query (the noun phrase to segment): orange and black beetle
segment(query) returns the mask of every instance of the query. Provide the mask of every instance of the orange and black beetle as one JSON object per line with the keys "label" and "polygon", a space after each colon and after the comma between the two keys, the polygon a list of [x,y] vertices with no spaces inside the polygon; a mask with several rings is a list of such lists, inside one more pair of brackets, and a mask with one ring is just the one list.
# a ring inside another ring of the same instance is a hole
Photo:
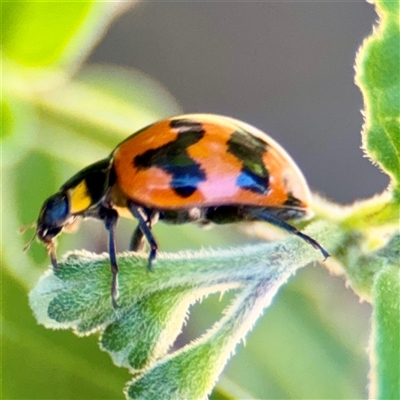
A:
{"label": "orange and black beetle", "polygon": [[54,269],[57,265],[53,239],[77,217],[90,217],[102,220],[109,234],[109,249],[112,278],[111,292],[112,302],[116,306],[118,270],[114,238],[115,227],[119,217],[134,217],[139,221],[131,242],[132,250],[137,251],[142,248],[145,238],[150,246],[148,265],[150,269],[157,252],[157,243],[151,231],[152,224],[159,220],[169,223],[212,222],[220,224],[244,220],[249,221],[264,220],[297,235],[321,251],[325,259],[329,255],[315,240],[288,224],[287,220],[301,218],[307,215],[310,193],[303,175],[285,150],[266,134],[247,124],[227,117],[203,114],[194,114],[170,118],[153,124],[131,135],[116,148],[109,157],[82,170],[65,183],[58,192],[44,202],[37,223],[36,233],[41,242],[46,243]]}

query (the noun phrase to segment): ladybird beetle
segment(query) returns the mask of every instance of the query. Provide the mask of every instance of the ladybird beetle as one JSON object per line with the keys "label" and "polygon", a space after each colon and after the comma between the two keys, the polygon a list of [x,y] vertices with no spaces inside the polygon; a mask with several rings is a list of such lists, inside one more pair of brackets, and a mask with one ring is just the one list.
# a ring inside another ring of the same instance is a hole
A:
{"label": "ladybird beetle", "polygon": [[238,221],[265,221],[297,235],[322,252],[325,259],[330,255],[317,241],[301,232],[285,221],[305,217],[308,212],[310,192],[302,173],[285,150],[265,133],[245,123],[228,117],[204,114],[193,114],[170,118],[157,122],[138,131],[119,144],[110,156],[83,169],[64,184],[57,193],[48,198],[43,204],[36,225],[36,235],[47,247],[53,267],[58,267],[53,239],[77,217],[91,217],[103,221],[108,232],[110,262],[112,275],[111,292],[112,304],[116,307],[118,269],[114,236],[115,228],[119,217],[134,217],[139,221],[131,239],[131,250],[140,251],[146,239],[150,246],[148,265],[150,270],[157,251],[157,243],[151,231],[152,225],[158,220],[174,224],[190,222],[223,224]]}

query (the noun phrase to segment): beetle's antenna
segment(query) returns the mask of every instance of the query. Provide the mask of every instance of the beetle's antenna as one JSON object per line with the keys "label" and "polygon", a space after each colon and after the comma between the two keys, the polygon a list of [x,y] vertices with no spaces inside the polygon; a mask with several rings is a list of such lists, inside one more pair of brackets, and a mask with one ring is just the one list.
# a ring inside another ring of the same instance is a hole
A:
{"label": "beetle's antenna", "polygon": [[32,228],[36,228],[37,224],[37,222],[36,221],[29,225],[26,225],[22,227],[19,229],[19,233],[21,234]]}
{"label": "beetle's antenna", "polygon": [[26,252],[30,247],[37,235],[37,234],[36,230],[33,236],[29,241],[23,248],[23,251]]}
{"label": "beetle's antenna", "polygon": [[[36,220],[34,223],[30,225],[24,226],[19,229],[19,233],[21,234],[32,228],[36,228],[37,225]],[[23,251],[26,252],[30,247],[37,235],[37,231],[35,229],[35,232],[33,236],[25,246],[24,245]]]}

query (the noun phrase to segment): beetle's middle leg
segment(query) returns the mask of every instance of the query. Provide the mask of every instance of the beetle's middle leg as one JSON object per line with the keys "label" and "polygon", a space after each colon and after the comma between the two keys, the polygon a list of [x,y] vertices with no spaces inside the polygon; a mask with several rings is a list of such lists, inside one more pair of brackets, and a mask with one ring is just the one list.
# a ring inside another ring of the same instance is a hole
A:
{"label": "beetle's middle leg", "polygon": [[148,260],[148,269],[152,271],[152,263],[155,259],[158,247],[157,243],[152,233],[151,228],[152,223],[158,219],[158,214],[153,212],[148,213],[144,208],[136,205],[128,200],[127,206],[130,211],[134,217],[138,220],[139,224],[135,230],[132,237],[130,247],[134,251],[138,251],[142,249],[144,244],[144,240],[146,239],[150,246],[150,252]]}

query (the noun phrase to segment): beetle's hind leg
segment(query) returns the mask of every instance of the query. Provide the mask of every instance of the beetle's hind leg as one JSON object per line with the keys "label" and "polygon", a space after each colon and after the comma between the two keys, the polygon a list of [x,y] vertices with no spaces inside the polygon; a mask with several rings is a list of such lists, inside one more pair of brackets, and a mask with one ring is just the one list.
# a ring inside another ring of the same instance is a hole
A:
{"label": "beetle's hind leg", "polygon": [[142,249],[144,244],[144,239],[146,239],[150,246],[150,251],[147,268],[151,271],[152,269],[152,263],[156,257],[158,246],[156,241],[151,231],[151,223],[157,219],[158,215],[152,212],[148,213],[141,207],[136,205],[128,200],[127,206],[132,214],[138,221],[139,225],[135,230],[131,242],[131,250],[138,251]]}
{"label": "beetle's hind leg", "polygon": [[272,213],[265,209],[251,208],[246,208],[246,212],[251,215],[257,218],[258,220],[262,220],[281,228],[286,231],[298,236],[317,249],[320,250],[325,260],[329,257],[329,253],[313,238],[303,233],[285,221],[276,216]]}

